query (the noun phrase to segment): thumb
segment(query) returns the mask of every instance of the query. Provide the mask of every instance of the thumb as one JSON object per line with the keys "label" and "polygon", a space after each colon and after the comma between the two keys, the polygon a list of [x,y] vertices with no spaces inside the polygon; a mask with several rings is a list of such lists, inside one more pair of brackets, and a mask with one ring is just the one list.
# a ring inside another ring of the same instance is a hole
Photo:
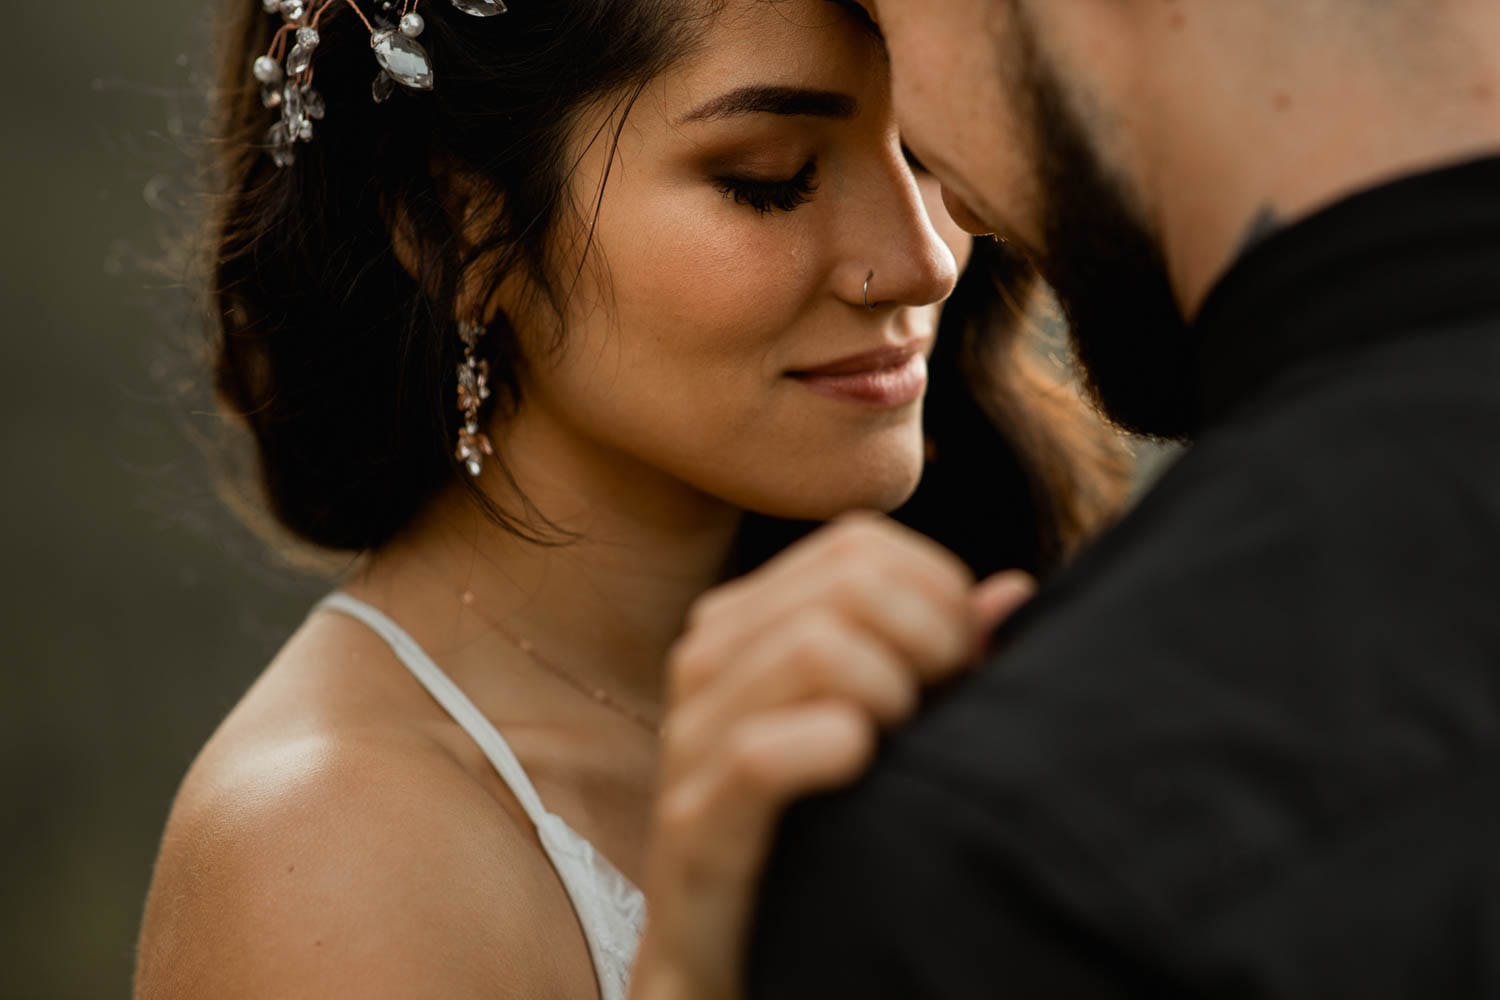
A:
{"label": "thumb", "polygon": [[991,633],[1032,598],[1037,590],[1036,581],[1029,575],[1020,571],[1007,571],[990,577],[976,586],[970,596],[970,603],[981,638],[981,643],[986,643]]}

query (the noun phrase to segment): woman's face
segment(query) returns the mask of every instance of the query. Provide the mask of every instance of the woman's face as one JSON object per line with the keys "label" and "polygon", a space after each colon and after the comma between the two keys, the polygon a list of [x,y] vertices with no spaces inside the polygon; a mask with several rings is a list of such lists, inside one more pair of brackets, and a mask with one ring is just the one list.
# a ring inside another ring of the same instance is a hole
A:
{"label": "woman's face", "polygon": [[969,239],[943,212],[936,182],[911,170],[890,107],[888,69],[879,44],[854,17],[826,0],[729,0],[693,53],[649,85],[627,118],[612,160],[609,130],[582,129],[574,194],[582,219],[599,209],[590,256],[568,301],[561,347],[554,353],[536,344],[520,420],[546,420],[589,452],[648,476],[657,474],[733,506],[782,517],[820,520],[853,508],[893,509],[912,493],[923,468],[922,399],[940,308],[968,259]]}

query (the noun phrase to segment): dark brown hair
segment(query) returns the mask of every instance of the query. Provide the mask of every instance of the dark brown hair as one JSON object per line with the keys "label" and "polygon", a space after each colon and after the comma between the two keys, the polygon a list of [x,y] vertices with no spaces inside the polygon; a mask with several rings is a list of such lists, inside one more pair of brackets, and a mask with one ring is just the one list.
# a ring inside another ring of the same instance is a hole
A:
{"label": "dark brown hair", "polygon": [[[426,4],[424,41],[437,63],[437,90],[376,105],[369,94],[375,70],[366,29],[343,11],[324,19],[315,72],[329,112],[290,168],[273,166],[264,143],[274,115],[262,106],[249,64],[268,48],[276,23],[255,0],[234,0],[220,57],[213,181],[217,197],[209,232],[216,384],[222,404],[253,436],[260,485],[276,520],[294,536],[323,550],[359,552],[387,543],[443,488],[464,478],[451,452],[458,421],[453,374],[458,358],[454,300],[464,270],[480,266],[491,288],[519,270],[542,302],[558,307],[568,278],[554,273],[550,240],[568,212],[569,150],[584,112],[606,107],[617,124],[649,80],[695,43],[711,4],[690,0],[551,0],[515,3],[502,18],[471,19],[443,3]],[[1021,319],[1033,280],[1027,266],[992,241],[983,241],[944,316],[928,402],[927,429],[937,456],[916,496],[897,516],[960,552],[980,571],[1011,566],[1045,572],[1116,509],[1124,493],[1127,466],[1119,449],[1073,394],[1039,371]],[[501,316],[483,341],[498,384],[494,406],[501,420],[519,404],[524,361],[513,330]],[[490,224],[484,244],[463,251],[448,187],[457,175],[476,182],[490,197],[475,209]],[[753,517],[745,532],[745,563],[752,566],[806,528]],[[414,275],[398,259],[391,236],[397,223],[422,268]],[[514,531],[533,529],[489,505],[493,515]]]}

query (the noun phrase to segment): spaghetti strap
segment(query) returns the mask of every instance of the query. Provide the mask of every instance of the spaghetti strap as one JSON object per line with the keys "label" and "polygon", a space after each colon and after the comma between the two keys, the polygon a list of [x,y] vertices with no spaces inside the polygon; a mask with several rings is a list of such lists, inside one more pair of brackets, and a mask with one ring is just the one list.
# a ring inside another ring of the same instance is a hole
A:
{"label": "spaghetti strap", "polygon": [[368,604],[342,592],[334,592],[318,603],[317,608],[337,611],[359,620],[386,641],[396,656],[439,704],[477,744],[509,787],[534,825],[541,826],[550,815],[517,757],[502,735],[404,629],[383,613]]}
{"label": "spaghetti strap", "polygon": [[382,612],[348,594],[333,592],[315,607],[344,614],[363,623],[387,643],[397,658],[481,749],[526,812],[574,907],[585,936],[600,987],[601,1000],[626,1000],[632,966],[645,921],[645,898],[638,888],[586,839],[545,806],[516,755],[501,734],[408,633]]}

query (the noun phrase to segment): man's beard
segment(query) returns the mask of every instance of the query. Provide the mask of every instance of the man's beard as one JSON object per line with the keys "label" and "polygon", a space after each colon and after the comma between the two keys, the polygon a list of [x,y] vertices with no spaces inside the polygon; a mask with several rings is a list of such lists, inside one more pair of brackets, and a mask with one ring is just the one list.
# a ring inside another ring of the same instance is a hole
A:
{"label": "man's beard", "polygon": [[1130,432],[1155,438],[1179,440],[1189,437],[1197,428],[1196,351],[1170,282],[1168,268],[1160,244],[1140,220],[1121,184],[1110,175],[1084,124],[1069,104],[1063,83],[1028,42],[1022,55],[1034,161],[1038,175],[1043,241],[1036,264],[1053,289],[1068,320],[1087,391],[1108,419]]}

